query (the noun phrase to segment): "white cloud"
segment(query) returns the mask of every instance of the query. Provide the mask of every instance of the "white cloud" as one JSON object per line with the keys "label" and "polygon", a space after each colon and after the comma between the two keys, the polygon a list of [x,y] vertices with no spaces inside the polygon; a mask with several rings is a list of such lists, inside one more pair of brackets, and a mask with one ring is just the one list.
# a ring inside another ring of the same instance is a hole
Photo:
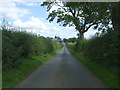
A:
{"label": "white cloud", "polygon": [[[14,0],[9,1],[11,0],[1,0],[0,3],[0,11],[1,15],[5,16],[12,19],[19,19],[24,16],[26,16],[31,13],[30,12],[28,9],[22,8],[17,7],[15,2],[11,2],[14,1],[16,1]],[[16,0],[17,1],[18,2],[23,1],[21,0],[17,0],[19,1]]]}
{"label": "white cloud", "polygon": [[66,38],[75,37],[77,34],[77,32],[75,32],[74,27],[60,27],[56,26],[52,23],[45,22],[43,19],[32,16],[30,16],[28,21],[17,20],[13,22],[13,25],[16,27],[20,27],[25,29],[26,31],[34,33],[39,34],[46,37],[49,36],[49,37],[60,36],[62,38]]}
{"label": "white cloud", "polygon": [[31,3],[27,2],[29,3],[23,3],[27,6],[36,6],[40,4],[33,2],[35,3]]}
{"label": "white cloud", "polygon": [[12,24],[15,26],[24,28],[28,31],[32,31],[34,33],[39,33],[43,32],[48,33],[51,31],[57,31],[60,29],[56,27],[52,24],[49,24],[43,21],[39,18],[31,16],[30,18],[29,16],[29,20],[24,22],[21,20],[17,20]]}
{"label": "white cloud", "polygon": [[0,27],[2,25],[2,21],[0,21]]}
{"label": "white cloud", "polygon": [[47,1],[45,0],[0,0],[0,2],[14,2],[18,3],[29,2],[29,3],[40,2]]}
{"label": "white cloud", "polygon": [[[21,18],[22,17],[28,16],[31,13],[30,10],[23,8],[17,7],[16,3],[17,5],[17,3],[21,3],[28,6],[35,6],[39,3],[35,3],[39,1],[33,2],[26,0],[1,0],[0,3],[0,13],[1,13],[0,15],[4,14],[2,15],[6,16],[11,19],[14,19],[13,24],[15,26],[24,28],[29,32],[31,32],[39,34],[47,37],[48,36],[52,37],[57,36],[61,36],[59,37],[64,38],[77,37],[77,33],[79,32],[76,32],[74,27],[60,27],[56,26],[52,21],[52,23],[48,23],[45,19],[46,18],[38,18],[33,16],[29,17],[30,18],[26,21],[22,21]],[[89,31],[85,33],[85,38],[90,38],[90,36],[95,34],[96,32],[97,31],[93,31],[92,29],[90,30]],[[53,11],[53,9],[57,9],[59,7],[54,6],[52,9]]]}
{"label": "white cloud", "polygon": [[96,31],[97,32],[99,31],[92,29],[92,26],[87,32],[86,31],[84,35],[86,39],[88,39],[95,35]]}
{"label": "white cloud", "polygon": [[[53,23],[49,23],[40,18],[39,18],[32,16],[28,18],[30,19],[29,20],[24,22],[21,20],[17,20],[12,24],[18,27],[26,28],[25,29],[26,31],[42,35],[46,37],[48,36],[51,37],[58,36],[62,38],[66,38],[77,37],[78,30],[77,32],[74,27],[65,27],[59,26],[59,27],[54,25]],[[97,31],[92,29],[91,27],[90,30],[84,34],[85,38],[87,38],[87,39],[94,35]]]}

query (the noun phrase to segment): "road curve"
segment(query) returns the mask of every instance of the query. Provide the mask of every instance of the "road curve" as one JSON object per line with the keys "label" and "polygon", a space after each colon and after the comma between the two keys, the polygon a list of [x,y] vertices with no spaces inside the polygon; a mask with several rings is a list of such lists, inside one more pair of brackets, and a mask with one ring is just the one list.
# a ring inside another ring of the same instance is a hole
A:
{"label": "road curve", "polygon": [[71,55],[67,49],[65,43],[64,46],[60,52],[56,55],[46,62],[35,71],[29,76],[20,83],[13,88],[104,88],[105,86],[90,72],[77,60]]}

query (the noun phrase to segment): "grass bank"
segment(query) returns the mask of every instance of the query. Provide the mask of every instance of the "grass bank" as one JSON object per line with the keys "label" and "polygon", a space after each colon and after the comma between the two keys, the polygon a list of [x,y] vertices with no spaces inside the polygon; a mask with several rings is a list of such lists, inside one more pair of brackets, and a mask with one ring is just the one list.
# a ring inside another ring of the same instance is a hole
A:
{"label": "grass bank", "polygon": [[118,72],[114,69],[116,68],[110,69],[109,69],[105,67],[104,67],[101,65],[93,62],[88,58],[84,56],[83,52],[78,52],[74,51],[73,46],[74,45],[67,45],[68,49],[71,53],[72,55],[73,53],[73,57],[74,55],[77,60],[78,60],[88,68],[90,72],[91,71],[104,85],[105,83],[106,87],[111,88],[118,88]]}
{"label": "grass bank", "polygon": [[44,62],[49,59],[60,51],[62,47],[59,47],[59,48],[50,53],[41,55],[40,56],[36,56],[29,58],[25,58],[19,59],[22,61],[21,64],[20,64],[16,67],[12,68],[14,67],[10,67],[9,69],[9,67],[3,71],[2,75],[3,75],[2,79],[3,83],[2,84],[2,88],[11,88],[22,80],[34,71]]}

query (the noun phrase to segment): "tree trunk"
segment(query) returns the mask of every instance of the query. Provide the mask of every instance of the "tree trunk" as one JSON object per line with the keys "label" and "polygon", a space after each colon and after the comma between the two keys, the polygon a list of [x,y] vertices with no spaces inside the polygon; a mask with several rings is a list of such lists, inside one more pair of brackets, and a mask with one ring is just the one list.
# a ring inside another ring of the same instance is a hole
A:
{"label": "tree trunk", "polygon": [[83,39],[84,39],[84,33],[80,33],[79,31],[78,38]]}
{"label": "tree trunk", "polygon": [[84,32],[81,31],[81,28],[77,27],[79,28],[76,28],[79,33],[78,32],[78,36],[80,39],[84,39]]}
{"label": "tree trunk", "polygon": [[84,39],[84,33],[79,33],[79,37],[80,39]]}
{"label": "tree trunk", "polygon": [[113,28],[116,30],[120,29],[120,15],[119,17],[120,13],[120,6],[118,2],[117,5],[112,8],[112,10],[111,14],[112,20]]}

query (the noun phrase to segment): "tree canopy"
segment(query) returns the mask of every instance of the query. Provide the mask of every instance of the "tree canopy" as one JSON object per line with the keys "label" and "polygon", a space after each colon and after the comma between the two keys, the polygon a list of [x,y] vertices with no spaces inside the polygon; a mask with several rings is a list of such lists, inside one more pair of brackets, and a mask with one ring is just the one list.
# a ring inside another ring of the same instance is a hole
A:
{"label": "tree canopy", "polygon": [[[99,27],[99,30],[106,29],[104,28],[109,28],[109,25],[112,20],[111,19],[111,12],[112,6],[115,6],[111,3],[107,3],[107,2],[102,3],[88,2],[71,2],[55,1],[53,2],[44,2],[40,5],[43,6],[47,6],[47,12],[49,12],[49,14],[47,18],[47,21],[48,19],[50,23],[51,22],[57,17],[57,23],[59,23],[59,25],[65,26],[69,25],[67,26],[75,26],[75,29],[79,32],[79,36],[80,38],[84,37],[84,33],[88,31],[93,25],[95,30],[96,29]],[[59,7],[55,10],[50,11],[53,6],[57,6]]]}

